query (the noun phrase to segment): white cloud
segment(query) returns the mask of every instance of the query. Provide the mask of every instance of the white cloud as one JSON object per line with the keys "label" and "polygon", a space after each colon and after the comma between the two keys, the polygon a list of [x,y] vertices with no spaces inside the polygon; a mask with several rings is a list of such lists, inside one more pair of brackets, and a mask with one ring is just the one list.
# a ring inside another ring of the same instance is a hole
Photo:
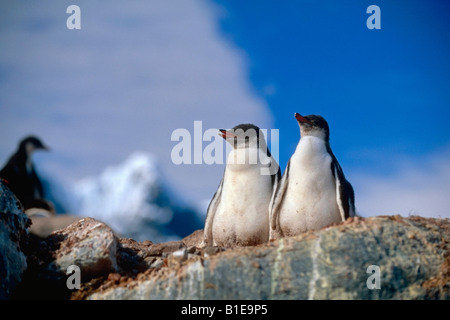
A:
{"label": "white cloud", "polygon": [[270,128],[272,120],[264,101],[252,92],[246,72],[245,58],[218,33],[218,13],[214,4],[206,1],[110,1],[80,1],[76,3],[81,9],[81,30],[67,30],[66,25],[68,2],[48,2],[44,4],[24,5],[16,1],[2,1],[0,10],[5,9],[0,22],[0,38],[2,42],[0,53],[0,117],[2,121],[2,138],[0,142],[0,159],[5,162],[20,138],[31,132],[39,135],[54,150],[49,154],[38,157],[45,170],[68,180],[77,180],[85,176],[97,174],[106,166],[120,163],[136,150],[142,150],[156,154],[168,179],[188,197],[199,199],[211,197],[221,178],[223,166],[213,165],[174,166],[170,159],[171,149],[176,143],[170,140],[172,131],[178,128],[193,130],[193,120],[202,120],[204,130],[211,128],[230,128],[239,123],[252,122],[264,128]]}
{"label": "white cloud", "polygon": [[355,173],[348,177],[355,189],[357,209],[362,216],[369,216],[387,214],[391,215],[398,214],[405,216],[414,215],[442,218],[450,218],[450,147],[438,152],[412,159],[392,159],[392,163],[397,169],[394,174],[387,176],[382,176],[375,173]]}

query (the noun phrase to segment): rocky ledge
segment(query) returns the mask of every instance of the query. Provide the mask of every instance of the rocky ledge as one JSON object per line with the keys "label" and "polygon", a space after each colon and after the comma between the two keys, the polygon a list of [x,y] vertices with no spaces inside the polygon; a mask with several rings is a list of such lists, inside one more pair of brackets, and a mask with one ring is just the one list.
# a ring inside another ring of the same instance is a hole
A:
{"label": "rocky ledge", "polygon": [[[1,203],[0,250],[1,298],[20,299],[26,298],[55,299],[450,299],[450,256],[449,245],[450,219],[435,219],[418,217],[382,216],[367,218],[357,218],[313,232],[269,242],[263,245],[252,247],[221,248],[215,247],[199,248],[202,232],[198,230],[188,237],[179,241],[163,243],[141,242],[119,237],[105,224],[95,219],[85,218],[75,222],[63,229],[52,233],[44,239],[28,235],[29,222],[17,206],[12,199],[9,204]],[[73,265],[79,272],[73,271]]]}
{"label": "rocky ledge", "polygon": [[133,278],[111,277],[85,297],[89,299],[450,299],[450,264],[449,241],[450,224],[448,220],[426,219],[418,217],[381,216],[366,219],[356,218],[345,223],[295,237],[281,239],[262,246],[228,249],[210,256],[204,252],[178,263],[169,263],[158,269],[148,269]]}

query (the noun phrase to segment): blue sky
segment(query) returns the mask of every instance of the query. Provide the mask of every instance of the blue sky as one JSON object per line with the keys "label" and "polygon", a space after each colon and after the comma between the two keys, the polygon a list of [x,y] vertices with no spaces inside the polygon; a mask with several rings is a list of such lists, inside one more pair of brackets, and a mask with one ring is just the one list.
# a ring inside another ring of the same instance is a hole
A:
{"label": "blue sky", "polygon": [[[450,6],[449,1],[282,1],[218,1],[226,9],[220,21],[221,28],[228,40],[240,46],[249,61],[249,77],[257,93],[265,98],[274,117],[274,126],[280,129],[280,164],[284,168],[299,139],[298,127],[293,115],[295,111],[304,114],[321,114],[328,120],[331,130],[331,145],[349,179],[353,182],[360,201],[360,214],[394,213],[450,216],[444,206],[435,205],[449,189],[448,173],[450,130],[447,123],[450,113],[450,21],[448,17]],[[377,4],[381,10],[381,30],[369,30],[366,26],[367,6]],[[434,213],[426,213],[427,207]]]}
{"label": "blue sky", "polygon": [[[211,128],[230,128],[239,123],[253,122],[263,128],[280,130],[280,166],[284,168],[299,139],[299,130],[293,114],[321,114],[329,121],[331,132],[331,145],[356,193],[356,203],[362,215],[387,214],[416,214],[449,217],[450,167],[450,134],[448,125],[450,100],[450,26],[448,1],[245,1],[126,1],[69,1],[21,2],[6,0],[0,4],[0,117],[1,124],[0,161],[6,161],[20,138],[29,133],[37,133],[52,148],[52,152],[36,154],[35,159],[41,171],[67,185],[87,176],[98,175],[104,168],[121,163],[134,151],[141,150],[153,153],[174,190],[190,201],[208,203],[223,175],[223,165],[205,165],[175,166],[170,159],[170,152],[175,143],[170,140],[171,133],[178,128],[193,130],[194,120],[202,120],[204,130]],[[72,4],[80,5],[82,15],[81,30],[68,30],[66,8]],[[367,6],[377,4],[381,10],[381,30],[370,30],[366,28]]]}
{"label": "blue sky", "polygon": [[227,13],[221,20],[221,27],[227,37],[245,51],[249,60],[250,78],[258,93],[265,97],[275,119],[275,127],[281,128],[282,153],[281,158],[282,166],[294,149],[299,130],[292,113],[311,114],[323,114],[330,123],[333,146],[343,162],[350,166],[376,166],[382,173],[390,170],[388,163],[396,154],[416,156],[447,146],[450,139],[448,121],[450,110],[450,22],[448,15],[450,5],[449,1],[376,1],[381,10],[381,30],[370,30],[365,26],[368,15],[365,10],[374,1],[282,1],[217,1],[226,7]]}

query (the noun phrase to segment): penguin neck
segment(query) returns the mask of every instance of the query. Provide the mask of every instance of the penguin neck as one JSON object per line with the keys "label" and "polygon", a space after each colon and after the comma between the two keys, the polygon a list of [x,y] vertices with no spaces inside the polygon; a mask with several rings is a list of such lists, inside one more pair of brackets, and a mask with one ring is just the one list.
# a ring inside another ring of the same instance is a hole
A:
{"label": "penguin neck", "polygon": [[296,150],[294,154],[296,158],[296,160],[300,162],[305,164],[309,164],[313,165],[318,159],[328,155],[329,143],[323,139],[315,136],[308,135],[301,138],[297,146]]}
{"label": "penguin neck", "polygon": [[[237,171],[246,170],[253,167],[258,167],[261,165],[268,165],[268,164],[261,149],[256,147],[248,147],[246,148],[236,148],[230,151],[227,160],[227,167],[233,171]],[[267,159],[267,154],[265,156]]]}

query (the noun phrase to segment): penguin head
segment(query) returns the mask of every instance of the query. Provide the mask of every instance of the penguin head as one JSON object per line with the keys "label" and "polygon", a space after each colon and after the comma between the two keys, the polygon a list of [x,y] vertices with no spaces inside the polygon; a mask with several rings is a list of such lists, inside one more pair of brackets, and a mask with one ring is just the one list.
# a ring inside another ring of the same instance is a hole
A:
{"label": "penguin head", "polygon": [[234,149],[243,148],[267,148],[265,141],[264,135],[261,131],[260,128],[252,124],[239,124],[230,130],[220,129],[219,131],[219,135],[232,145]]}
{"label": "penguin head", "polygon": [[49,150],[49,148],[44,145],[41,141],[41,140],[34,136],[29,136],[20,141],[19,150],[24,151],[27,155],[31,155],[35,150]]}
{"label": "penguin head", "polygon": [[301,136],[314,136],[322,139],[328,142],[329,140],[329,127],[327,122],[322,116],[318,115],[314,115],[302,116],[298,113],[295,113],[295,117],[300,127]]}

